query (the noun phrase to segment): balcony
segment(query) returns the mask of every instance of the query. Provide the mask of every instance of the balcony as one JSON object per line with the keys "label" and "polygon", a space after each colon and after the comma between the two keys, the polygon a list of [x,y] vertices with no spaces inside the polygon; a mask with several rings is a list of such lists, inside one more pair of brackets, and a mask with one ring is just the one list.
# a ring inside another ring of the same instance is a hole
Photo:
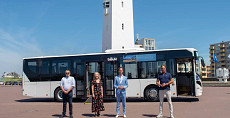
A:
{"label": "balcony", "polygon": [[223,53],[224,54],[220,54],[221,57],[224,57],[227,56]]}
{"label": "balcony", "polygon": [[212,59],[213,57],[213,55],[208,56]]}
{"label": "balcony", "polygon": [[222,59],[219,60],[221,61],[226,61],[226,58],[222,58]]}
{"label": "balcony", "polygon": [[209,60],[211,61],[209,62],[214,63],[212,59]]}
{"label": "balcony", "polygon": [[214,66],[214,63],[211,63],[210,66]]}
{"label": "balcony", "polygon": [[221,62],[220,65],[223,66],[228,65],[224,62]]}
{"label": "balcony", "polygon": [[214,70],[214,68],[210,68],[210,70]]}
{"label": "balcony", "polygon": [[222,52],[222,53],[226,51],[225,49],[221,49],[221,50],[218,51],[221,52]]}
{"label": "balcony", "polygon": [[208,73],[206,71],[202,71],[202,73]]}
{"label": "balcony", "polygon": [[224,44],[220,44],[219,48],[225,48],[226,46]]}
{"label": "balcony", "polygon": [[213,50],[210,50],[209,53],[212,54],[216,51]]}
{"label": "balcony", "polygon": [[209,46],[211,47],[208,49],[213,50],[215,49],[215,46]]}

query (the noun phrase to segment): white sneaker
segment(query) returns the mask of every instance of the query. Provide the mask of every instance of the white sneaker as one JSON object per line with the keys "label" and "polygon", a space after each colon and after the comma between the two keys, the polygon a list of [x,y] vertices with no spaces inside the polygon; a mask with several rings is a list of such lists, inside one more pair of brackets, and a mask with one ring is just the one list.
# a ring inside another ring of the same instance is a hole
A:
{"label": "white sneaker", "polygon": [[127,118],[125,114],[123,117],[126,118]]}
{"label": "white sneaker", "polygon": [[156,117],[156,118],[160,118],[164,116],[160,114],[157,116]]}
{"label": "white sneaker", "polygon": [[120,117],[118,116],[120,115],[116,115],[116,118]]}

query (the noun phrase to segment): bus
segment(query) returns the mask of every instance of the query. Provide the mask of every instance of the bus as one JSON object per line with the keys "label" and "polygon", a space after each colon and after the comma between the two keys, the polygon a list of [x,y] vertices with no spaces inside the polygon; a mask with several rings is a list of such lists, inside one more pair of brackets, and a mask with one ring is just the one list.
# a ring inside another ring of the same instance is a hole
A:
{"label": "bus", "polygon": [[157,101],[158,99],[159,88],[156,84],[157,76],[161,71],[160,66],[165,64],[167,68],[167,72],[171,73],[174,80],[174,85],[170,85],[171,87],[172,97],[189,96],[197,97],[202,95],[202,83],[200,77],[201,69],[201,65],[205,66],[203,58],[198,55],[198,51],[193,48],[186,48],[184,49],[168,49],[145,51],[131,51],[125,52],[121,51],[102,53],[98,53],[74,55],[54,56],[50,56],[27,58],[23,58],[23,95],[25,96],[45,98],[53,98],[57,101],[62,101],[62,93],[60,86],[61,79],[65,76],[65,70],[70,70],[72,75],[76,81],[76,86],[73,90],[73,98],[87,98],[91,96],[91,81],[92,81],[94,72],[99,72],[101,75],[101,79],[103,82],[103,88],[104,98],[115,98],[114,77],[118,74],[117,70],[119,66],[124,68],[124,74],[128,79],[127,97],[142,98],[148,101]]}

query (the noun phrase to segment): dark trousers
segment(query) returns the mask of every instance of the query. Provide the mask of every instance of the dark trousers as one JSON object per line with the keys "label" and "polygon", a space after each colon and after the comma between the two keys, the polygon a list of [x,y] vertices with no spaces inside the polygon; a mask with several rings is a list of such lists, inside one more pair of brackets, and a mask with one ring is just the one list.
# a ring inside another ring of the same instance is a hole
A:
{"label": "dark trousers", "polygon": [[69,115],[72,115],[72,99],[73,93],[71,90],[68,94],[64,94],[64,91],[62,95],[63,95],[63,111],[62,115],[66,115],[66,105],[68,101],[69,103]]}

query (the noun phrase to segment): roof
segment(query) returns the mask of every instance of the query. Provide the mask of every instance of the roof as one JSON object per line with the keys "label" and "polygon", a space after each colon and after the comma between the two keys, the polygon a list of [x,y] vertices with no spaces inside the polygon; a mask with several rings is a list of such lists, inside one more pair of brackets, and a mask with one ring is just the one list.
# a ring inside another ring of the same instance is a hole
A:
{"label": "roof", "polygon": [[219,43],[210,44],[210,46],[215,46],[213,45],[221,44],[230,43],[230,41],[223,41]]}
{"label": "roof", "polygon": [[116,51],[118,52],[101,53],[93,53],[83,54],[69,55],[52,56],[46,56],[34,57],[22,58],[25,59],[29,59],[44,58],[51,58],[60,57],[64,57],[79,56],[84,56],[97,55],[101,55],[112,54],[116,54],[129,53],[144,52],[150,52],[165,51],[170,51],[183,50],[187,50],[191,52],[197,51],[196,49],[192,48],[178,48],[176,49],[167,49],[153,50],[147,50],[143,51],[139,50],[140,51],[136,50],[138,51],[128,51],[130,52],[126,51],[126,52],[119,50]]}

